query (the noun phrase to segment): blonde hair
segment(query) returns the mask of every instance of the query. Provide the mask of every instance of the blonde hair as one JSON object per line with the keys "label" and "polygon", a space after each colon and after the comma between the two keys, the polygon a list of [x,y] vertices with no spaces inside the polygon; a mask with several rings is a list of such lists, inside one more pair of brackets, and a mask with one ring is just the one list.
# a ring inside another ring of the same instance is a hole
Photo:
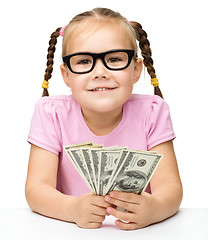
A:
{"label": "blonde hair", "polygon": [[[119,13],[107,8],[95,8],[95,9],[81,13],[75,16],[69,23],[66,27],[64,31],[63,41],[62,46],[62,56],[66,55],[66,51],[69,38],[72,37],[75,30],[79,30],[80,26],[81,26],[88,21],[92,20],[93,24],[97,24],[97,26],[108,24],[114,24],[122,28],[127,33],[126,35],[129,39],[132,49],[134,49],[137,54],[138,50],[136,39],[139,41],[139,47],[141,51],[141,54],[143,58],[143,62],[151,78],[152,79],[156,79],[156,74],[154,69],[153,64],[152,54],[149,41],[148,41],[146,32],[142,28],[141,24],[137,22],[129,21]],[[57,28],[55,32],[51,36],[49,43],[48,53],[47,58],[47,67],[45,71],[45,76],[44,80],[47,81],[51,78],[51,74],[53,70],[53,62],[55,47],[57,41],[57,37],[60,35],[59,32],[61,28]],[[162,94],[160,90],[159,86],[154,86],[154,94],[161,96],[163,98]],[[47,88],[44,88],[42,96],[49,96]]]}
{"label": "blonde hair", "polygon": [[112,10],[104,8],[96,8],[91,11],[89,11],[79,14],[72,19],[66,27],[64,32],[62,48],[62,56],[66,55],[66,45],[68,41],[68,40],[73,34],[73,33],[83,25],[83,23],[89,24],[90,20],[94,26],[92,27],[97,29],[101,26],[108,24],[114,25],[121,28],[123,30],[127,33],[127,38],[128,36],[131,45],[135,52],[138,52],[138,49],[136,41],[136,35],[134,30],[128,21],[128,20],[123,17],[120,13],[112,11]]}

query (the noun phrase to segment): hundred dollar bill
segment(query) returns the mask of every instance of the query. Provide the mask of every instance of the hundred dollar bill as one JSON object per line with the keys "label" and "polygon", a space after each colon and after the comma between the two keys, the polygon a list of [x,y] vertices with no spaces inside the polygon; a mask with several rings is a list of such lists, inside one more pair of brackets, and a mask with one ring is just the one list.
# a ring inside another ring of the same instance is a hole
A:
{"label": "hundred dollar bill", "polygon": [[63,146],[64,149],[70,159],[78,171],[79,171],[79,167],[71,154],[69,150],[75,148],[88,147],[93,146],[93,142],[87,142],[85,143],[75,144],[71,145]]}
{"label": "hundred dollar bill", "polygon": [[86,163],[84,159],[80,148],[76,149],[70,149],[69,151],[74,160],[78,166],[78,167],[80,174],[88,185],[89,185],[91,190],[95,195],[96,193],[96,191],[93,185],[92,181],[90,177]]}
{"label": "hundred dollar bill", "polygon": [[[98,179],[99,169],[100,155],[100,151],[101,149],[98,148],[96,149],[90,148],[90,151],[92,168],[93,171],[95,184],[97,191],[98,193],[98,187],[99,189],[98,185],[99,185]],[[112,147],[107,147],[103,148],[102,147],[102,151],[105,150],[114,150],[118,148],[118,146],[110,146]]]}
{"label": "hundred dollar bill", "polygon": [[95,191],[92,187],[92,186],[88,178],[85,176],[86,172],[86,166],[81,163],[83,163],[83,159],[81,159],[81,154],[76,154],[76,151],[75,152],[73,151],[73,155],[71,151],[72,150],[76,150],[80,149],[82,147],[88,147],[93,146],[93,142],[89,142],[85,143],[77,144],[72,145],[64,146],[63,147],[67,154],[74,166],[81,176],[87,185],[91,192],[95,192]]}
{"label": "hundred dollar bill", "polygon": [[115,177],[115,175],[122,164],[126,157],[129,152],[128,150],[122,150],[119,161],[117,162],[115,166],[108,182],[106,186],[105,187],[103,194],[104,195],[106,195],[109,191],[110,187],[111,189],[112,183],[112,179],[116,178]]}
{"label": "hundred dollar bill", "polygon": [[95,169],[96,167],[93,158],[92,159],[91,149],[98,151],[100,151],[101,148],[102,150],[104,146],[102,145],[92,145],[94,146],[90,146],[86,148],[83,148],[82,146],[81,150],[83,158],[85,161],[87,168],[88,173],[92,183],[93,187],[95,190],[96,194],[98,194],[98,189],[97,178],[95,173]]}
{"label": "hundred dollar bill", "polygon": [[92,161],[93,161],[91,155],[90,148],[81,148],[81,153],[85,162],[87,169],[86,167],[91,183],[92,184],[96,194],[98,194],[97,183],[95,177],[94,165]]}
{"label": "hundred dollar bill", "polygon": [[126,192],[130,192],[140,194],[144,191],[148,184],[151,178],[163,155],[157,154],[142,153],[137,151],[129,151],[119,168],[115,174],[107,193],[108,194],[113,190],[121,191]]}
{"label": "hundred dollar bill", "polygon": [[98,183],[99,183],[98,187],[98,191],[99,195],[104,195],[106,186],[107,186],[110,178],[116,166],[119,161],[122,151],[123,150],[128,149],[125,147],[121,147],[123,148],[116,148],[112,150],[102,150],[100,156],[99,166],[98,169],[99,169],[98,176]]}
{"label": "hundred dollar bill", "polygon": [[98,194],[98,171],[100,170],[98,170],[100,155],[100,150],[98,149],[90,149],[91,159],[92,159],[93,171],[95,184],[97,191]]}
{"label": "hundred dollar bill", "polygon": [[85,145],[86,146],[89,148],[103,148],[103,145],[93,145],[92,141],[88,143],[75,145],[70,146],[70,149],[68,149],[68,152],[71,157],[74,161],[80,174],[90,189],[94,194],[97,194],[96,187],[93,180],[93,174],[91,179],[92,169],[90,168],[91,160],[89,155],[88,157],[88,151],[85,151],[84,156],[82,150],[82,149]]}
{"label": "hundred dollar bill", "polygon": [[114,167],[120,156],[121,152],[122,151],[101,151],[100,157],[98,177],[98,183],[99,183],[98,187],[98,191],[99,195],[103,195],[105,186],[106,186],[111,175],[113,171]]}
{"label": "hundred dollar bill", "polygon": [[73,148],[75,148],[88,147],[93,146],[93,142],[85,142],[87,143],[83,143],[70,145],[63,146],[63,147],[69,158],[71,157],[70,154],[69,150]]}

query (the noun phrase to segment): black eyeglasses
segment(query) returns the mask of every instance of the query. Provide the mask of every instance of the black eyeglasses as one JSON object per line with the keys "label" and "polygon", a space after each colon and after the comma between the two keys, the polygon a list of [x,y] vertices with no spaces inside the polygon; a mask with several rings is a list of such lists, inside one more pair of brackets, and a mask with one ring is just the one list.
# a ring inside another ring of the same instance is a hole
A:
{"label": "black eyeglasses", "polygon": [[101,59],[105,67],[110,70],[122,70],[126,68],[130,65],[131,61],[134,56],[136,57],[135,51],[131,49],[115,49],[117,50],[113,50],[105,52],[100,53],[80,52],[76,53],[65,56],[63,56],[63,62],[67,65],[69,69],[72,73],[79,74],[88,73],[93,70],[94,67],[97,59]]}

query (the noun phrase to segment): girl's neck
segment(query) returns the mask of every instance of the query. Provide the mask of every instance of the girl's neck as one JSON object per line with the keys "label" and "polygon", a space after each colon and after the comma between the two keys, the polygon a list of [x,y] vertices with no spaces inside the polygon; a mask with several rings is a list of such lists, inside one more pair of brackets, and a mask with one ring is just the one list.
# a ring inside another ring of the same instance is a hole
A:
{"label": "girl's neck", "polygon": [[113,131],[120,122],[122,118],[123,112],[122,107],[120,108],[107,113],[99,113],[86,109],[82,109],[82,114],[85,121],[90,130],[96,135],[99,136],[103,136],[108,134]]}

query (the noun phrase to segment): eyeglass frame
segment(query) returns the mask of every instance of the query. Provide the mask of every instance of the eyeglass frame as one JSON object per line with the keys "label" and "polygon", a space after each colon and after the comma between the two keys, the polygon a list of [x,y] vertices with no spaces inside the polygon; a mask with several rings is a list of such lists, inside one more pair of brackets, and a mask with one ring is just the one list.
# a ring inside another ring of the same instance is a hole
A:
{"label": "eyeglass frame", "polygon": [[[94,69],[96,62],[97,59],[101,59],[105,67],[110,70],[116,71],[125,69],[129,66],[131,62],[133,57],[137,57],[137,55],[133,49],[116,49],[108,51],[99,53],[83,52],[79,52],[67,55],[62,57],[63,62],[64,62],[72,73],[78,74],[82,74],[91,72]],[[93,58],[93,62],[92,66],[89,70],[81,72],[74,71],[71,67],[70,63],[70,59],[74,56],[78,56],[76,55],[88,55],[92,57]],[[116,52],[123,52],[127,53],[128,57],[128,61],[125,67],[123,67],[115,69],[108,66],[105,61],[105,56],[108,54],[113,53]]]}

